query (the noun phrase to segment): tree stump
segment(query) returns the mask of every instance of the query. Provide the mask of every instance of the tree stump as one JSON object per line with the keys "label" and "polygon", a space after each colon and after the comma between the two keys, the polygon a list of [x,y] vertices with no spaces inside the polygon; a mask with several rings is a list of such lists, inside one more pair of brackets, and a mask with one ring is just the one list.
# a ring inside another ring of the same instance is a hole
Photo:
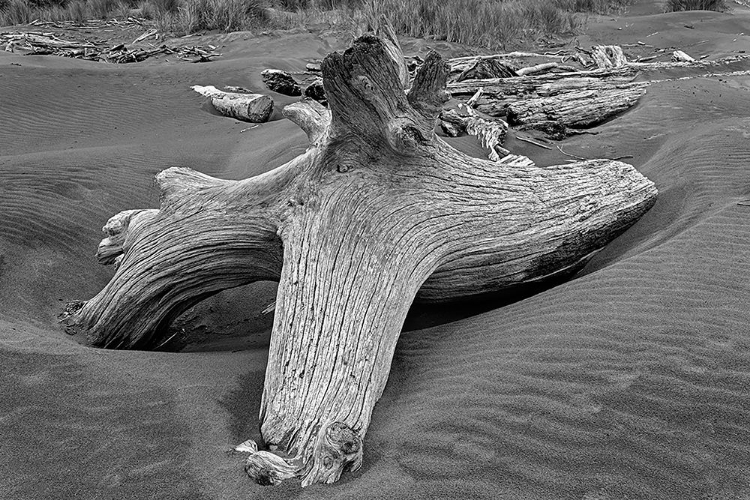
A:
{"label": "tree stump", "polygon": [[656,201],[655,185],[626,163],[598,160],[542,168],[516,156],[496,162],[472,158],[455,150],[434,134],[435,119],[448,95],[444,92],[448,68],[437,53],[430,53],[406,94],[390,49],[377,37],[365,34],[343,53],[329,54],[321,65],[330,110],[310,100],[285,109],[285,115],[305,129],[311,144],[305,153],[275,170],[241,181],[218,180],[185,168],[169,168],[156,176],[162,199],[160,210],[131,211],[118,215],[105,226],[107,236],[99,250],[102,260],[119,264],[112,280],[96,297],[68,308],[64,323],[71,329],[84,331],[93,345],[118,348],[148,348],[160,340],[170,320],[192,305],[217,291],[263,279],[280,280],[260,415],[262,437],[268,449],[251,453],[246,464],[247,473],[262,484],[275,484],[284,479],[300,478],[303,485],[335,482],[344,470],[356,470],[362,462],[364,436],[370,423],[372,409],[384,390],[396,342],[413,299],[440,301],[495,292],[568,274],[637,220]]}

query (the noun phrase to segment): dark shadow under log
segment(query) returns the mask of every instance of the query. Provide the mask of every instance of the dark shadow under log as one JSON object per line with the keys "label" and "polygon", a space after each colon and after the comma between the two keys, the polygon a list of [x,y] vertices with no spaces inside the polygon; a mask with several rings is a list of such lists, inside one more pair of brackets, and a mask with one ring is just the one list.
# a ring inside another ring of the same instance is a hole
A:
{"label": "dark shadow under log", "polygon": [[[433,133],[434,121],[444,97],[447,66],[436,53],[428,57],[407,96],[388,45],[368,34],[355,41],[347,52],[328,55],[321,66],[331,114],[311,103],[298,103],[285,114],[306,130],[312,144],[305,154],[267,174],[242,181],[223,181],[183,169],[169,169],[158,178],[163,195],[161,210],[147,213],[123,239],[121,263],[108,287],[64,319],[67,325],[87,332],[93,344],[114,347],[146,347],[157,339],[159,327],[181,309],[209,293],[257,279],[278,279],[279,287],[261,410],[261,432],[268,449],[251,452],[245,467],[249,475],[264,485],[299,477],[304,485],[335,482],[343,471],[357,469],[362,462],[364,438],[374,406],[385,386],[396,342],[410,306],[417,295],[426,300],[448,300],[501,290],[569,273],[633,223],[655,202],[656,187],[629,165],[608,159],[541,168],[518,156],[495,162],[468,157],[449,146]],[[109,236],[107,259],[119,252]]]}

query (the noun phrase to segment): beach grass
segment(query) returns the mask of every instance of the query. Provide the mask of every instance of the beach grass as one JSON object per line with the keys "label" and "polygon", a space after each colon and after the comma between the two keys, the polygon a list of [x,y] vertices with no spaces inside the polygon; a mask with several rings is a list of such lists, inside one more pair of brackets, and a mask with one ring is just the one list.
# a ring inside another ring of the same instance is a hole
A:
{"label": "beach grass", "polygon": [[667,0],[665,7],[666,12],[697,10],[718,11],[724,11],[728,9],[725,0]]}
{"label": "beach grass", "polygon": [[384,15],[394,26],[398,34],[416,37],[425,37],[487,48],[504,48],[518,41],[534,40],[544,36],[572,34],[581,28],[590,13],[600,14],[616,12],[628,4],[629,0],[344,0],[0,0],[0,26],[27,24],[35,20],[56,22],[67,21],[81,23],[88,19],[120,19],[132,16],[153,20],[159,30],[179,35],[211,30],[230,31],[292,27],[327,21],[343,26],[364,28]]}

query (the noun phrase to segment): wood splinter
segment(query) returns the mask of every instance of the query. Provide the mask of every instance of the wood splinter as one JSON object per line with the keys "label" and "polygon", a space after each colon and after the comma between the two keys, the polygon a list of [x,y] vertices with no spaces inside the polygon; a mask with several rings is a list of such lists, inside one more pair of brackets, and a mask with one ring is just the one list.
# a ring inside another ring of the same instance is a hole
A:
{"label": "wood splinter", "polygon": [[373,409],[384,390],[399,333],[413,300],[444,301],[496,293],[513,294],[519,285],[543,282],[571,275],[602,247],[638,220],[655,203],[655,185],[628,164],[605,159],[538,168],[529,158],[508,156],[495,162],[470,157],[450,147],[434,133],[435,120],[444,101],[448,67],[435,52],[426,59],[407,95],[391,47],[375,36],[365,34],[344,52],[327,55],[321,67],[330,113],[309,102],[298,103],[284,114],[304,128],[312,144],[306,152],[284,165],[259,176],[238,181],[220,180],[185,168],[171,168],[156,175],[162,203],[159,209],[122,214],[108,225],[99,258],[105,263],[120,262],[111,282],[95,297],[68,307],[62,317],[67,329],[84,333],[93,346],[147,350],[165,340],[170,321],[190,306],[222,290],[261,280],[279,280],[279,285],[260,412],[260,430],[266,449],[245,445],[247,474],[264,485],[299,478],[303,486],[337,481],[343,471],[359,469]]}

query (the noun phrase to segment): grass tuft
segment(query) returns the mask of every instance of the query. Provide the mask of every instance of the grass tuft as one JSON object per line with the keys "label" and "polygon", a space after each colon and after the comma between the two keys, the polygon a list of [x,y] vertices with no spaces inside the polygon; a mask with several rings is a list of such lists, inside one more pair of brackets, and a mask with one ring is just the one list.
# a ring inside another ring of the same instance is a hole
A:
{"label": "grass tuft", "polygon": [[34,10],[30,7],[28,3],[23,0],[10,0],[2,10],[2,21],[0,25],[5,25],[26,24],[30,22],[34,19]]}
{"label": "grass tuft", "polygon": [[667,0],[665,7],[666,12],[698,10],[717,11],[723,12],[728,8],[724,0]]}
{"label": "grass tuft", "polygon": [[91,17],[99,19],[106,20],[112,16],[110,16],[118,7],[117,0],[88,0],[87,6]]}
{"label": "grass tuft", "polygon": [[376,19],[383,15],[387,17],[398,33],[414,37],[427,37],[489,48],[503,48],[520,39],[532,39],[545,34],[563,34],[573,32],[581,26],[583,20],[573,12],[559,5],[573,7],[575,3],[567,0],[563,2],[543,0],[509,0],[498,2],[483,0],[455,0],[451,1],[417,0],[406,2],[399,0],[366,0],[363,7],[369,18]]}

